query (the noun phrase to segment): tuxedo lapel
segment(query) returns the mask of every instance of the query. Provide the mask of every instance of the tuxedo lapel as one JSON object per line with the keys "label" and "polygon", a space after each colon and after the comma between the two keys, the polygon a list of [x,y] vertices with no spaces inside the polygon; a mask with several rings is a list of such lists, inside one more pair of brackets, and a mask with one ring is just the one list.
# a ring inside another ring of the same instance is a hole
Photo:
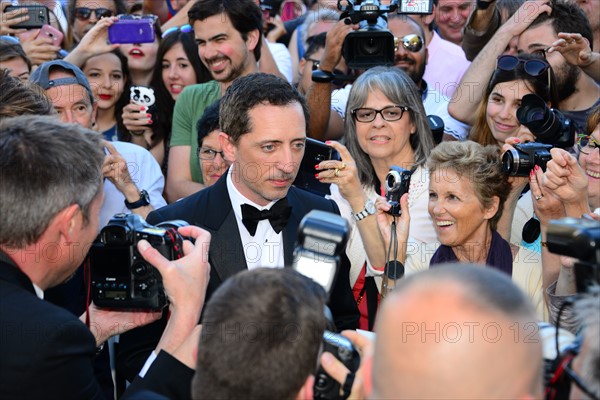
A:
{"label": "tuxedo lapel", "polygon": [[285,266],[291,266],[293,261],[293,251],[297,242],[298,232],[298,228],[302,218],[304,217],[304,213],[303,208],[299,202],[299,200],[293,191],[294,187],[291,187],[287,194],[288,202],[292,209],[286,226],[283,231],[284,259]]}

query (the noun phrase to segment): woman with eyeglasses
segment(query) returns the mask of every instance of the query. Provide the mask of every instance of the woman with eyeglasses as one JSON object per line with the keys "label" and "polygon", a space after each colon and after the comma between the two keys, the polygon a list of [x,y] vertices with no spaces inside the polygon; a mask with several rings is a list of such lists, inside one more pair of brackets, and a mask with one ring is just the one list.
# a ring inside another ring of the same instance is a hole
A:
{"label": "woman with eyeglasses", "polygon": [[219,139],[219,111],[220,101],[217,101],[205,109],[204,113],[197,123],[198,139],[198,156],[200,161],[203,180],[205,187],[213,185],[227,170],[231,163],[225,159],[224,154]]}
{"label": "woman with eyeglasses", "polygon": [[372,329],[381,286],[383,269],[388,259],[396,259],[392,253],[389,257],[377,224],[374,205],[375,199],[384,194],[384,184],[390,167],[396,166],[413,171],[409,188],[408,204],[414,223],[409,240],[412,256],[419,257],[426,252],[426,245],[436,243],[435,229],[427,211],[428,174],[424,164],[434,144],[421,99],[414,83],[403,71],[393,67],[376,67],[368,70],[356,80],[350,92],[346,110],[345,131],[346,147],[336,142],[326,142],[340,153],[341,161],[323,161],[317,167],[317,178],[323,183],[331,183],[331,197],[339,206],[341,215],[347,219],[351,227],[346,252],[351,263],[350,280],[361,315],[360,329]]}
{"label": "woman with eyeglasses", "polygon": [[163,33],[161,42],[156,53],[156,63],[154,67],[150,86],[154,88],[156,99],[156,121],[152,121],[140,105],[130,103],[123,110],[123,122],[126,134],[123,139],[147,146],[158,161],[163,167],[163,172],[166,178],[167,155],[166,146],[169,141],[173,111],[176,99],[183,88],[189,85],[206,82],[211,79],[206,68],[199,59],[197,46],[195,42],[193,30],[189,24],[181,27],[173,27]]}

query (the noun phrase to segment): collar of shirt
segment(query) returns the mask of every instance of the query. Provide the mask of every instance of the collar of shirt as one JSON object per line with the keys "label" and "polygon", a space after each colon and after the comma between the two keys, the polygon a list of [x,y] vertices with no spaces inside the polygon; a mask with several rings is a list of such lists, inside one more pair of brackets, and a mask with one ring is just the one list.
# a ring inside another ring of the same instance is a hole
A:
{"label": "collar of shirt", "polygon": [[43,301],[44,297],[44,292],[40,287],[33,283],[32,284],[33,286],[36,294],[38,298],[42,299]]}

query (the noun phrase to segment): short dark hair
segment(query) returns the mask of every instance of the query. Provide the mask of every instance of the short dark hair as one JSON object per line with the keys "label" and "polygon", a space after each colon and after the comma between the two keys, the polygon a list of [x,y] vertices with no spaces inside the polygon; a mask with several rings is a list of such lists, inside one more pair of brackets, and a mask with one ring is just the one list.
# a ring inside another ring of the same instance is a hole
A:
{"label": "short dark hair", "polygon": [[[221,14],[226,14],[234,27],[240,34],[243,40],[247,41],[247,34],[256,30],[262,35],[263,22],[261,9],[256,4],[253,0],[202,0],[195,3],[188,12],[189,22],[192,26],[197,21]],[[260,60],[262,40],[260,38],[254,50],[254,54],[256,61]]]}
{"label": "short dark hair", "polygon": [[542,13],[532,22],[526,30],[530,29],[550,21],[553,28],[556,34],[561,32],[574,33],[578,33],[588,40],[591,48],[593,48],[593,31],[588,18],[580,7],[573,3],[553,0],[551,3],[552,10],[550,14]]}
{"label": "short dark hair", "polygon": [[260,399],[264,398],[283,399],[293,399],[307,379],[315,371],[322,337],[326,324],[325,312],[326,294],[322,287],[290,268],[278,269],[260,268],[242,272],[230,278],[219,287],[205,307],[202,331],[198,348],[197,368],[192,384],[192,397],[196,399],[208,397],[222,399]]}
{"label": "short dark hair", "polygon": [[326,32],[323,32],[308,38],[308,43],[309,43],[308,47],[305,52],[303,58],[307,59],[315,53],[322,48],[325,48],[326,44]]}
{"label": "short dark hair", "polygon": [[220,100],[218,100],[206,108],[203,114],[197,123],[198,141],[198,147],[200,148],[202,145],[203,139],[209,134],[219,128],[219,114]]}
{"label": "short dark hair", "polygon": [[12,43],[6,40],[0,39],[0,62],[10,60],[16,58],[21,58],[25,62],[28,67],[29,72],[31,72],[32,65],[29,58],[22,47],[20,43]]}
{"label": "short dark hair", "polygon": [[254,73],[235,79],[222,98],[219,112],[220,116],[219,123],[221,130],[229,136],[232,143],[237,144],[241,136],[252,129],[249,112],[253,108],[258,105],[264,105],[285,106],[297,103],[302,107],[306,123],[305,128],[308,132],[309,112],[305,98],[293,87],[289,83],[278,77],[264,73]]}

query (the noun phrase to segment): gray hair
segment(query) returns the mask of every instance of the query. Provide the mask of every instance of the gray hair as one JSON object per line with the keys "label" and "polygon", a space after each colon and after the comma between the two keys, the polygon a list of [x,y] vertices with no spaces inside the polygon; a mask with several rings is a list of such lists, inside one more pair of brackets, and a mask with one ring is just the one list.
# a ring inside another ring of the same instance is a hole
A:
{"label": "gray hair", "polygon": [[44,232],[57,213],[73,204],[78,204],[87,223],[91,203],[99,193],[102,187],[102,176],[101,169],[104,158],[101,141],[99,134],[75,124],[65,124],[53,117],[45,116],[19,116],[0,120],[0,202],[0,214],[3,220],[0,226],[0,244],[11,248],[23,248],[36,242]]}
{"label": "gray hair", "polygon": [[415,166],[424,164],[435,144],[426,116],[422,101],[415,84],[406,73],[396,67],[376,67],[370,69],[361,75],[354,83],[350,92],[346,110],[345,127],[345,134],[346,144],[357,165],[360,180],[362,185],[374,185],[376,181],[376,174],[368,154],[361,148],[357,137],[356,122],[352,116],[352,110],[363,107],[367,100],[369,93],[379,91],[393,103],[402,106],[407,106],[411,109],[407,114],[415,126],[416,130],[410,137],[409,142],[414,153],[415,161]]}
{"label": "gray hair", "polygon": [[298,31],[301,35],[302,43],[307,44],[308,36],[308,28],[314,23],[322,21],[327,22],[327,21],[332,22],[332,27],[333,29],[333,24],[339,22],[340,13],[335,10],[326,8],[320,8],[317,10],[307,12],[306,17],[302,24],[302,28]]}

